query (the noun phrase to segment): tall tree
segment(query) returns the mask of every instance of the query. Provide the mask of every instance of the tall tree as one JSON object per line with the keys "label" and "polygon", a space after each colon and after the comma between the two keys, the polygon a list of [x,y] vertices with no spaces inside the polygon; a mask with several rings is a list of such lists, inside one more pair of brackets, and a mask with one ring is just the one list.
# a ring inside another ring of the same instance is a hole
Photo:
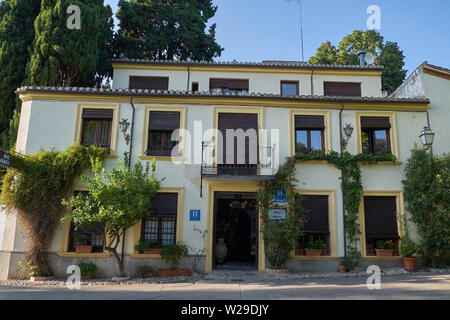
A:
{"label": "tall tree", "polygon": [[207,22],[216,14],[217,6],[212,6],[212,0],[132,0],[128,1],[119,0],[119,10],[117,16],[120,20],[116,46],[117,54],[129,58],[169,60],[177,59],[182,60],[205,60],[210,61],[221,54],[223,50],[216,42],[215,35],[216,24],[210,25],[209,30],[205,33]]}
{"label": "tall tree", "polygon": [[384,66],[382,74],[382,87],[390,94],[404,81],[407,71],[403,69],[404,65],[404,57],[403,53],[399,48],[397,43],[388,41],[384,44],[384,39],[379,32],[373,30],[365,31],[357,30],[342,39],[337,48],[328,41],[322,44],[317,50],[316,54],[309,59],[309,63],[321,64],[355,65],[359,64],[357,53],[362,49],[369,53],[373,54],[376,58],[375,63]]}
{"label": "tall tree", "polygon": [[[33,53],[28,66],[28,80],[30,85],[61,86],[82,85],[89,85],[93,83],[100,54],[107,32],[111,28],[110,19],[111,10],[104,7],[103,0],[43,0],[40,12],[36,19],[35,26],[35,36]],[[81,16],[81,29],[68,29],[67,22],[69,16],[66,12],[69,5],[75,5],[80,8]]]}
{"label": "tall tree", "polygon": [[34,30],[33,23],[39,11],[41,0],[9,0],[0,2],[0,128],[1,144],[4,149],[10,149],[14,145],[17,128],[20,109],[20,102],[16,96],[15,90],[20,87],[25,79],[25,67],[30,58],[34,36]]}

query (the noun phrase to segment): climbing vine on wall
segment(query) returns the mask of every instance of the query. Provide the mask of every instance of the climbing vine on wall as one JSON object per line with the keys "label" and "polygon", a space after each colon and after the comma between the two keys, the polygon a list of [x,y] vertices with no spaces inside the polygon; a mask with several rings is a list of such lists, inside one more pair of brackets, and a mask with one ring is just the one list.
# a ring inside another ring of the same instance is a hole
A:
{"label": "climbing vine on wall", "polygon": [[90,157],[99,158],[103,160],[107,150],[95,147],[85,147],[78,144],[74,144],[63,152],[51,151],[42,151],[32,156],[22,157],[14,156],[12,160],[12,168],[8,169],[2,180],[2,188],[0,198],[1,203],[11,212],[16,209],[21,223],[26,229],[29,241],[24,265],[32,267],[34,276],[43,276],[52,275],[47,260],[47,249],[50,242],[64,212],[64,208],[61,201],[69,195],[74,181],[82,172],[90,166]]}
{"label": "climbing vine on wall", "polygon": [[[303,223],[304,211],[301,205],[301,195],[295,192],[295,186],[298,181],[295,178],[295,169],[296,159],[293,157],[287,159],[284,165],[280,166],[279,170],[274,180],[263,181],[258,184],[257,197],[258,206],[262,214],[262,232],[264,240],[264,249],[267,257],[272,268],[276,269],[285,268],[288,261],[295,246],[295,242],[303,233]],[[286,191],[286,197],[288,208],[288,213],[285,220],[271,220],[269,217],[269,208],[273,207],[273,201],[275,194],[280,190]]]}

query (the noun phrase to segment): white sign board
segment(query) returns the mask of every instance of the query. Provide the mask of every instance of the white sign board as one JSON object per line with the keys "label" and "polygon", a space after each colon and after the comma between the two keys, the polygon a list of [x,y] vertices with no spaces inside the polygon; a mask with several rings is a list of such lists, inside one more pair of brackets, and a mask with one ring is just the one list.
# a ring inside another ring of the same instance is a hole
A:
{"label": "white sign board", "polygon": [[280,208],[270,208],[268,211],[269,219],[272,220],[285,220],[286,218],[286,209]]}

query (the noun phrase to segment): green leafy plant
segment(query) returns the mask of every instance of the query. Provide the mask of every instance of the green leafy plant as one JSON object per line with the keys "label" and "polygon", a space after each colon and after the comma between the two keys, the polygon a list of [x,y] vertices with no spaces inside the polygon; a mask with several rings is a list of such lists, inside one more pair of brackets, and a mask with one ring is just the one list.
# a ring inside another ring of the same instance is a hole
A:
{"label": "green leafy plant", "polygon": [[149,240],[144,239],[141,239],[137,242],[139,243],[134,246],[135,250],[141,253],[145,251],[150,249],[163,248],[163,246],[162,244],[158,242],[154,242]]}
{"label": "green leafy plant", "polygon": [[376,242],[376,247],[377,249],[386,250],[393,250],[395,247],[395,242],[392,240],[379,240],[377,241]]}
{"label": "green leafy plant", "polygon": [[143,278],[147,277],[148,273],[153,274],[153,270],[150,266],[144,265],[143,266],[139,266],[137,270],[137,274],[142,278]]}
{"label": "green leafy plant", "polygon": [[309,249],[323,249],[324,243],[322,240],[316,240],[308,242],[306,247]]}
{"label": "green leafy plant", "polygon": [[88,235],[79,233],[75,233],[73,234],[74,242],[75,246],[86,246],[90,243],[91,237]]}
{"label": "green leafy plant", "polygon": [[225,220],[221,220],[217,225],[216,234],[217,238],[224,238],[226,234],[226,233],[229,229],[230,225]]}
{"label": "green leafy plant", "polygon": [[413,241],[406,235],[405,235],[401,237],[399,247],[399,251],[401,256],[407,258],[411,258],[414,254],[419,254],[421,250],[421,246],[420,243],[417,243]]}
{"label": "green leafy plant", "polygon": [[445,253],[450,251],[450,154],[445,154],[441,156],[432,156],[431,153],[424,149],[417,147],[411,151],[411,155],[407,162],[405,169],[405,178],[402,182],[404,187],[404,193],[406,208],[411,216],[410,220],[415,223],[419,235],[421,239],[421,253],[425,259],[425,264],[430,266],[440,260]]}
{"label": "green leafy plant", "polygon": [[350,255],[344,256],[346,257],[341,258],[340,263],[345,266],[346,271],[351,271],[355,269],[359,264],[359,257],[352,255],[348,254]]}
{"label": "green leafy plant", "polygon": [[26,269],[27,272],[30,277],[34,277],[39,276],[42,274],[39,269],[39,267],[33,264],[32,261],[24,261],[20,260],[18,263],[18,265]]}
{"label": "green leafy plant", "polygon": [[186,244],[182,243],[174,243],[176,244],[169,245],[165,247],[164,248],[160,253],[161,257],[166,263],[170,264],[172,270],[176,270],[178,266],[181,259],[188,255],[188,247]]}
{"label": "green leafy plant", "polygon": [[61,200],[66,198],[72,190],[73,182],[85,169],[89,168],[90,157],[97,157],[100,161],[106,156],[106,150],[92,146],[88,147],[75,144],[63,151],[41,151],[36,154],[25,157],[13,156],[11,162],[12,166],[3,177],[0,201],[9,212],[16,212],[20,219],[23,226],[27,232],[28,239],[25,260],[30,261],[33,265],[38,267],[39,276],[50,276],[51,272],[48,262],[48,246],[65,212],[65,207],[61,204]]}
{"label": "green leafy plant", "polygon": [[95,264],[91,263],[80,263],[77,265],[80,269],[80,272],[82,276],[93,275],[95,274],[97,270],[97,266]]}
{"label": "green leafy plant", "polygon": [[[151,200],[156,194],[162,181],[157,179],[155,174],[156,170],[155,160],[153,160],[150,174],[150,163],[147,161],[145,169],[139,160],[132,170],[126,162],[118,161],[118,166],[107,173],[100,160],[92,157],[91,161],[93,174],[92,178],[84,176],[80,177],[82,181],[88,183],[89,195],[81,194],[62,202],[66,207],[72,209],[62,220],[70,219],[76,227],[89,226],[96,223],[101,223],[105,225],[105,232],[103,238],[105,245],[105,250],[109,251],[115,258],[119,268],[119,276],[124,278],[124,260],[117,250],[125,231],[150,214]],[[128,155],[126,152],[123,158],[128,159]]]}
{"label": "green leafy plant", "polygon": [[[262,213],[262,233],[264,241],[264,250],[272,269],[281,269],[286,267],[286,263],[291,257],[291,252],[294,250],[296,241],[303,233],[304,210],[301,205],[302,197],[295,190],[295,186],[298,181],[295,178],[295,166],[296,162],[295,158],[291,157],[286,160],[285,164],[280,167],[274,180],[263,181],[258,184],[257,197],[258,206]],[[286,219],[282,220],[271,220],[268,213],[273,204],[274,195],[281,189],[285,190],[286,194],[287,206],[288,204]]]}

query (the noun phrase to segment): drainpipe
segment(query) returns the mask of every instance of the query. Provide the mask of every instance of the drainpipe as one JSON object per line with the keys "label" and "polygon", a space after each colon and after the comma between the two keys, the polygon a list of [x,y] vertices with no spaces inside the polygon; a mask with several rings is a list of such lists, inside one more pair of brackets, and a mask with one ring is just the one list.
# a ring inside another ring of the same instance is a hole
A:
{"label": "drainpipe", "polygon": [[[339,119],[340,147],[340,152],[342,158],[343,150],[343,145],[342,126],[342,113],[344,109],[344,102],[342,102],[340,111],[339,115]],[[344,195],[341,187],[342,198],[343,210],[343,227],[344,231],[343,235],[344,239],[344,256],[347,256],[346,243],[346,227],[345,216],[344,199]],[[343,180],[343,176],[342,169],[341,170],[341,185]]]}
{"label": "drainpipe", "polygon": [[[129,152],[128,163],[130,168],[131,168],[132,150],[133,140],[134,126],[135,112],[135,108],[133,102],[133,98],[134,97],[130,96],[130,103],[133,110],[132,114],[132,118],[130,136],[130,143]],[[121,255],[122,263],[124,263],[124,258],[125,234],[126,230],[124,230],[122,240],[122,250]]]}
{"label": "drainpipe", "polygon": [[190,80],[190,68],[188,65],[187,68],[188,75],[187,82],[187,87],[186,91],[189,92]]}

